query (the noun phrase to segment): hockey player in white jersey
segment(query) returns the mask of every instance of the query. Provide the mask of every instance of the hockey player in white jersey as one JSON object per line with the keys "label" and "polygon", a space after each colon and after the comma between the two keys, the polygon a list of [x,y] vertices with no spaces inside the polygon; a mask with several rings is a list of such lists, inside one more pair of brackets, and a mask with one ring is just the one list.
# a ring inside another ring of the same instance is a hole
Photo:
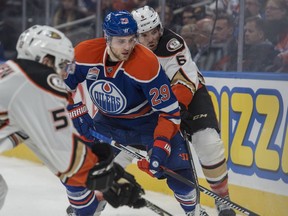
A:
{"label": "hockey player in white jersey", "polygon": [[[164,69],[170,80],[172,89],[179,102],[181,109],[181,130],[186,132],[195,149],[201,164],[203,172],[212,190],[222,197],[229,198],[228,183],[228,175],[226,161],[224,154],[224,146],[219,134],[220,131],[212,102],[205,85],[204,79],[191,57],[190,51],[182,37],[170,30],[163,27],[158,14],[150,6],[145,6],[131,12],[138,25],[139,41],[142,45],[146,46],[156,54],[159,61]],[[219,202],[215,202],[220,216],[234,216],[235,212],[228,206]]]}
{"label": "hockey player in white jersey", "polygon": [[[73,215],[82,216],[92,216],[97,215],[102,203],[97,200],[94,190],[104,191],[104,198],[107,193],[122,201],[121,205],[134,206],[135,202],[141,201],[140,197],[143,192],[142,188],[136,183],[135,179],[125,172],[122,167],[113,162],[113,151],[110,145],[103,143],[95,143],[92,148],[88,147],[73,126],[66,109],[68,102],[68,95],[65,89],[64,82],[60,76],[67,63],[72,61],[74,57],[74,50],[70,41],[64,34],[52,27],[35,25],[21,34],[17,43],[17,49],[18,55],[16,60],[9,60],[0,65],[0,152],[10,149],[23,141],[54,174],[58,176],[62,183],[66,188],[69,201],[74,210]],[[4,202],[5,192],[0,197],[0,204]],[[124,180],[125,184],[117,182]],[[126,199],[121,199],[122,195]],[[24,214],[29,216],[29,212]]]}

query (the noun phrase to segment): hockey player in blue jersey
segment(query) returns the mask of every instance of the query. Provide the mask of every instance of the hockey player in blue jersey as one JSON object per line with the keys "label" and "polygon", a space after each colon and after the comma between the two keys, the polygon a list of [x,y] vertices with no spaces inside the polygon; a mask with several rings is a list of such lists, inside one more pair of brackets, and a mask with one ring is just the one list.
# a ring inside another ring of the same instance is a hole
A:
{"label": "hockey player in blue jersey", "polygon": [[125,11],[116,11],[108,14],[105,18],[103,28],[105,37],[81,42],[75,48],[75,66],[65,80],[68,90],[76,91],[77,85],[85,81],[91,99],[98,109],[98,111],[92,121],[84,104],[80,102],[71,105],[67,108],[74,114],[73,121],[79,132],[88,139],[93,139],[88,128],[92,128],[98,132],[126,146],[133,145],[138,145],[146,150],[150,156],[149,161],[145,160],[138,161],[138,167],[142,170],[157,178],[167,178],[167,184],[174,193],[175,197],[187,215],[194,215],[196,196],[196,190],[168,176],[164,176],[159,167],[163,165],[192,181],[191,163],[189,163],[185,141],[179,132],[180,118],[179,105],[170,87],[170,83],[157,58],[150,50],[137,43],[137,24],[129,12]]}

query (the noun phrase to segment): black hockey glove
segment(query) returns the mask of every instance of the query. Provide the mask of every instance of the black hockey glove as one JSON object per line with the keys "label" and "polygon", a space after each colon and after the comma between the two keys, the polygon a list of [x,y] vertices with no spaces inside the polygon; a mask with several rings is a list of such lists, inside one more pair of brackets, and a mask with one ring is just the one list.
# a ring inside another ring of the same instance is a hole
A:
{"label": "black hockey glove", "polygon": [[90,170],[87,178],[86,185],[88,189],[93,190],[105,191],[109,189],[111,187],[115,177],[116,173],[114,167],[113,159],[114,157],[114,153],[112,148],[109,144],[105,143],[99,143],[101,142],[97,143],[94,143],[91,148],[94,154],[98,156],[99,160],[99,162]]}
{"label": "black hockey glove", "polygon": [[115,163],[114,162],[114,167],[116,175],[112,186],[109,190],[103,193],[105,199],[109,204],[115,208],[117,208],[120,206],[126,205],[135,208],[139,208],[144,207],[146,204],[146,200],[140,197],[144,194],[144,191],[141,186],[137,183],[133,175],[130,174],[125,171],[119,164]]}
{"label": "black hockey glove", "polygon": [[179,103],[181,110],[180,108],[181,121],[180,128],[183,133],[184,131],[189,134],[191,134],[191,128],[190,124],[191,125],[193,120],[193,116],[186,108],[183,104]]}

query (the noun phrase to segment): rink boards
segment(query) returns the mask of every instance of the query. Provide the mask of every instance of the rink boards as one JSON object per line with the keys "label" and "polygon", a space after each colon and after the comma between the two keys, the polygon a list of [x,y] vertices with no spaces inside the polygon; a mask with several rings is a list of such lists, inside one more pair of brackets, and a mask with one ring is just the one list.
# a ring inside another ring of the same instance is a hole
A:
{"label": "rink boards", "polygon": [[[230,193],[233,201],[262,215],[273,215],[277,216],[286,215],[288,210],[288,131],[287,127],[288,123],[288,74],[243,73],[213,72],[204,72],[206,83],[215,107],[215,111],[219,120],[221,129],[221,135],[225,145],[226,150],[226,154],[229,170]],[[137,180],[147,189],[158,191],[171,194],[170,190],[166,186],[164,180],[160,181],[156,181],[138,170],[135,165],[131,165],[127,169],[136,175]],[[39,160],[23,145],[6,154],[37,161]],[[85,85],[80,87],[75,99],[76,102],[81,98],[85,101],[92,115],[96,112],[90,100],[86,95]],[[198,162],[196,165],[202,186],[209,188],[204,178]],[[202,195],[201,201],[206,205],[213,206],[213,200],[206,195]]]}

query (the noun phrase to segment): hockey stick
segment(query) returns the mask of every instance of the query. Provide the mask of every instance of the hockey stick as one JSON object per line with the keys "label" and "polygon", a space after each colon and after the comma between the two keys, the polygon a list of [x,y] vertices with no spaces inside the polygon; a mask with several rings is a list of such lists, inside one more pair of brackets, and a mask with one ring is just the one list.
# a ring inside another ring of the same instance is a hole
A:
{"label": "hockey stick", "polygon": [[[154,212],[161,216],[174,216],[163,209],[154,204],[146,199],[142,197],[145,201],[145,206]],[[74,209],[73,209],[71,205],[69,205],[66,210],[66,214],[67,212],[68,216],[72,216],[75,215]]]}
{"label": "hockey stick", "polygon": [[[108,143],[114,147],[121,151],[123,150],[127,153],[130,154],[126,151],[114,141],[112,139],[108,138],[107,137],[102,135],[91,129],[90,128],[90,132],[92,136],[98,139]],[[155,204],[146,199],[142,197],[145,201],[145,207],[149,208],[151,210],[161,216],[174,216],[168,212]],[[137,157],[138,159],[143,157],[145,157],[140,154],[132,151],[133,153],[134,154],[130,153],[131,156],[135,157],[136,153],[138,155]]]}
{"label": "hockey stick", "polygon": [[[196,197],[196,203],[195,214],[197,215],[199,214],[200,216],[200,192],[198,178],[194,162],[192,155],[191,149],[189,144],[186,132],[185,130],[183,134],[185,141],[188,153],[188,158],[190,159],[190,163],[191,165],[193,178],[195,183]],[[208,215],[204,210],[202,213],[203,216],[208,216]]]}
{"label": "hockey stick", "polygon": [[[199,190],[205,194],[213,198],[217,201],[219,201],[229,206],[234,209],[239,211],[245,214],[245,215],[254,216],[259,216],[259,215],[237,204],[230,200],[220,197],[219,195],[212,191],[200,185],[199,186]],[[141,159],[145,158],[144,156],[139,153],[132,150],[123,145],[118,143],[112,139],[102,135],[95,131],[91,129],[90,128],[90,132],[92,136],[98,139],[108,143],[119,150],[123,151],[137,159]],[[196,187],[196,185],[191,181],[178,174],[166,167],[162,166],[161,167],[162,169],[165,174],[174,178],[191,187]]]}
{"label": "hockey stick", "polygon": [[146,204],[145,206],[154,212],[161,216],[173,216],[173,215],[163,209],[156,205],[144,198],[145,202],[146,200]]}

